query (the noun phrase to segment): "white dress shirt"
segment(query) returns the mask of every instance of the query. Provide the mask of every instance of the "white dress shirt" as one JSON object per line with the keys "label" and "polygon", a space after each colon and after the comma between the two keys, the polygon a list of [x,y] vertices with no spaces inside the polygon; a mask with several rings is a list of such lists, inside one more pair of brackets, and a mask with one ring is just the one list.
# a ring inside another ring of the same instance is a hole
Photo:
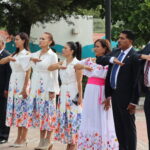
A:
{"label": "white dress shirt", "polygon": [[0,49],[0,55],[2,53],[4,49],[2,49],[1,51]]}
{"label": "white dress shirt", "polygon": [[[134,46],[130,46],[129,48],[123,51],[123,50],[120,51],[125,53],[124,54],[121,61],[122,63],[123,61],[129,52],[132,48]],[[116,72],[115,79],[115,85],[117,85],[117,79],[120,68],[120,66],[119,66]],[[112,57],[110,61],[112,64]],[[114,56],[113,59],[114,61]]]}
{"label": "white dress shirt", "polygon": [[[122,63],[124,59],[132,48],[134,46],[130,46],[128,49],[123,51],[122,49],[121,52],[124,52],[124,55],[121,61]],[[115,84],[116,86],[118,74],[120,69],[120,66],[119,66],[116,73],[115,80]],[[110,63],[114,63],[114,58],[116,57],[111,57],[110,62]],[[149,82],[150,80],[150,70],[149,72]],[[136,106],[136,104],[130,103],[131,104],[135,106]]]}

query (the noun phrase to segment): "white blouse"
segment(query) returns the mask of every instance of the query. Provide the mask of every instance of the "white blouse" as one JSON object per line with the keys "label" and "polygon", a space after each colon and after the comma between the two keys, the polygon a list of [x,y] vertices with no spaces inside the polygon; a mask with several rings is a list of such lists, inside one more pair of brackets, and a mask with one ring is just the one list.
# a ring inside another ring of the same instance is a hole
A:
{"label": "white blouse", "polygon": [[92,61],[90,58],[86,58],[88,59],[81,60],[79,63],[79,64],[86,65],[92,68],[93,70],[92,71],[84,70],[83,74],[87,76],[87,77],[91,77],[104,78],[105,79],[107,74],[108,68],[108,66],[104,66],[97,64],[93,62]]}
{"label": "white blouse", "polygon": [[59,92],[58,76],[58,70],[50,71],[49,72],[48,68],[50,65],[58,63],[58,58],[56,53],[54,53],[50,48],[47,53],[46,53],[41,56],[40,55],[41,51],[39,51],[31,54],[33,55],[30,57],[35,58],[39,58],[41,61],[37,63],[31,62],[31,67],[33,68],[33,72],[35,72],[39,74],[49,73],[49,78],[48,85],[49,85],[47,90],[51,92],[55,92],[57,95]]}

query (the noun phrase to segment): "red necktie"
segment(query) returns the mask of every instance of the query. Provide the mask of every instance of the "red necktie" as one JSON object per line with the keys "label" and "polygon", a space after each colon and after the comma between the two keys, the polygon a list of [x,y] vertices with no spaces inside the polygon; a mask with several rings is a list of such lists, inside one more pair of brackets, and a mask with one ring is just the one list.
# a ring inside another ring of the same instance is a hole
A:
{"label": "red necktie", "polygon": [[144,84],[147,85],[148,85],[148,74],[150,66],[150,61],[148,61],[146,67],[144,74]]}

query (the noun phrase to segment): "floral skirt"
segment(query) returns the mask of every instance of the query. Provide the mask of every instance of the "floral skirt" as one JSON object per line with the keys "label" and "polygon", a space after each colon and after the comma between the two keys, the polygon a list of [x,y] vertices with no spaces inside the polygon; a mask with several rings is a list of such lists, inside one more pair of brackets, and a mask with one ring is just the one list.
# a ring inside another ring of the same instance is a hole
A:
{"label": "floral skirt", "polygon": [[118,141],[114,132],[109,132],[105,135],[101,133],[95,131],[91,132],[87,133],[89,132],[81,132],[80,130],[79,134],[78,149],[79,150],[118,150]]}
{"label": "floral skirt", "polygon": [[118,140],[117,139],[114,125],[114,121],[113,116],[112,109],[111,107],[108,111],[104,110],[104,108],[103,104],[100,104],[99,101],[100,94],[103,101],[105,99],[104,92],[104,87],[101,95],[100,92],[100,86],[89,84],[86,85],[86,86],[83,103],[83,107],[81,123],[79,131],[78,148],[78,150],[118,150],[119,148]]}
{"label": "floral skirt", "polygon": [[74,106],[74,104],[70,101],[69,100],[66,104],[66,110],[67,111],[63,112],[58,108],[57,113],[57,127],[55,131],[55,135],[54,139],[61,142],[65,144],[77,144],[78,138],[78,132],[81,122],[81,115],[80,111],[74,111],[73,107],[81,107],[79,106]]}
{"label": "floral skirt", "polygon": [[29,127],[38,127],[41,129],[39,130],[53,131],[56,127],[56,109],[55,102],[56,104],[55,100],[49,100],[49,98],[45,99],[47,98],[42,99],[41,97],[36,98],[38,97],[33,98],[29,97],[30,101],[30,104],[28,110],[29,114],[28,112],[28,123],[27,123]]}
{"label": "floral skirt", "polygon": [[27,122],[28,118],[27,120],[28,116],[28,101],[27,99],[23,99],[19,98],[19,96],[17,95],[13,97],[9,96],[11,97],[8,97],[7,104],[6,122],[7,127],[8,126],[12,126],[13,125],[17,127],[26,127],[26,128],[28,127]]}

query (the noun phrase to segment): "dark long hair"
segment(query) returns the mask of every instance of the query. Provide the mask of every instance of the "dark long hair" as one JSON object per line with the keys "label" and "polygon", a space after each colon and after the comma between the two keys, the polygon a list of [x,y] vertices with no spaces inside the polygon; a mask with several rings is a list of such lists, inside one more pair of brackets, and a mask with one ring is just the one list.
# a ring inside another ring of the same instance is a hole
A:
{"label": "dark long hair", "polygon": [[82,48],[81,44],[78,42],[69,41],[68,43],[67,41],[67,45],[71,48],[69,49],[73,50],[73,57],[75,57],[79,60],[81,60],[81,56]]}
{"label": "dark long hair", "polygon": [[[27,34],[28,33],[22,32],[16,35],[17,36],[18,35],[21,39],[22,40],[26,41],[24,43],[24,48],[29,51],[29,38]],[[13,54],[13,57],[14,55],[19,53],[19,48],[16,48],[16,50]]]}
{"label": "dark long hair", "polygon": [[106,54],[111,52],[110,43],[107,39],[99,39],[95,41],[94,44],[94,48],[97,42],[99,42],[103,48],[107,49],[106,50],[104,55],[106,55]]}

